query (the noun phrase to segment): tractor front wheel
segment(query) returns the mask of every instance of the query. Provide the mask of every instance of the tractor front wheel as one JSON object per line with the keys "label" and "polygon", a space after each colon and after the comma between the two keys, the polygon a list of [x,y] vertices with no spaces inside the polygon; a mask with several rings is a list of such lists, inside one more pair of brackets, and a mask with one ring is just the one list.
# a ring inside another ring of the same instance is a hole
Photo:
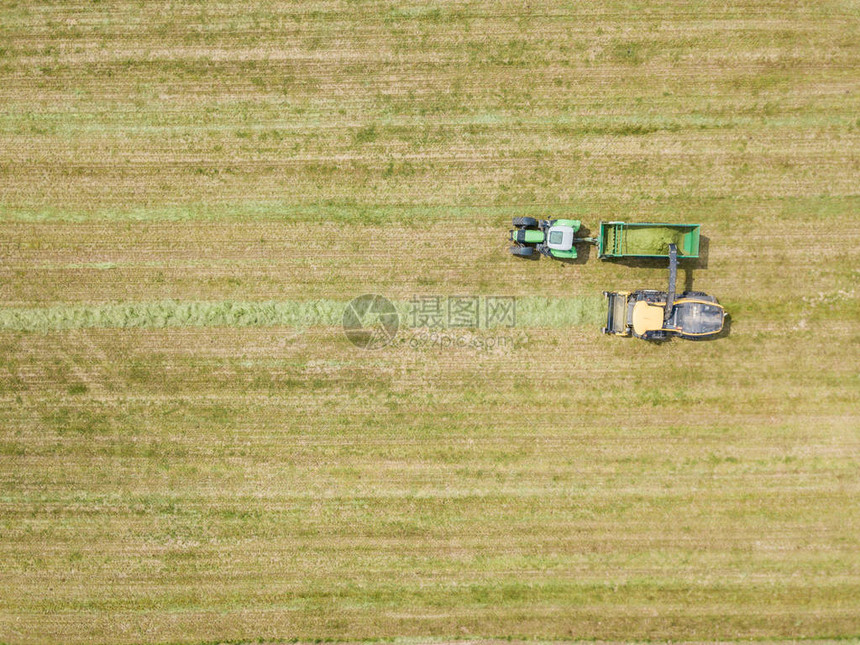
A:
{"label": "tractor front wheel", "polygon": [[534,253],[534,248],[525,246],[510,246],[510,251],[513,255],[521,257],[531,257]]}
{"label": "tractor front wheel", "polygon": [[517,217],[513,219],[513,226],[519,228],[529,228],[538,226],[538,222],[535,218],[529,217]]}

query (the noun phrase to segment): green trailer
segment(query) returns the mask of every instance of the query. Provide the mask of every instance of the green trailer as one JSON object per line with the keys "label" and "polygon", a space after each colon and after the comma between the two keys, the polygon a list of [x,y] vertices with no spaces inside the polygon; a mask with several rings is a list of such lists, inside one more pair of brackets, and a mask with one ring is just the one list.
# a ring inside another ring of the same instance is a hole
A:
{"label": "green trailer", "polygon": [[700,225],[696,224],[652,223],[628,223],[616,221],[606,222],[601,220],[597,237],[598,257],[602,259],[632,257],[669,258],[669,245],[676,244],[679,259],[699,257]]}

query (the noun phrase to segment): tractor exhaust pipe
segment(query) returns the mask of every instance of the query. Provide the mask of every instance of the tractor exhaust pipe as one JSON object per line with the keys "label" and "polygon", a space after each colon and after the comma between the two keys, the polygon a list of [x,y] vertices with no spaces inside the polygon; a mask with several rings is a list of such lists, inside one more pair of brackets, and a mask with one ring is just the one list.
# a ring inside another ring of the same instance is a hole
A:
{"label": "tractor exhaust pipe", "polygon": [[677,246],[674,244],[669,244],[669,284],[667,296],[667,300],[664,312],[664,325],[665,327],[671,317],[674,307],[675,294],[676,290],[677,270]]}

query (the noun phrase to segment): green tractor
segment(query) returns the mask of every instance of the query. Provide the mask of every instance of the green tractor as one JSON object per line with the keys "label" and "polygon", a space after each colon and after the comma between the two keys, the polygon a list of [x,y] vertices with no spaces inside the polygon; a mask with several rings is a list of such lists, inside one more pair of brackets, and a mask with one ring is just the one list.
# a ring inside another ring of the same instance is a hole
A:
{"label": "green tractor", "polygon": [[653,290],[639,290],[632,292],[603,292],[608,301],[607,320],[603,333],[635,337],[653,341],[665,340],[673,336],[695,340],[713,337],[719,334],[724,328],[726,312],[714,297],[701,292],[685,292],[676,297],[677,247],[672,243],[669,247],[670,268],[668,292]]}
{"label": "green tractor", "polygon": [[583,243],[597,244],[595,238],[578,238],[574,236],[581,226],[581,221],[567,219],[539,220],[529,217],[518,217],[513,219],[514,230],[509,231],[509,238],[515,245],[509,248],[512,254],[519,257],[532,257],[536,252],[546,256],[561,259],[572,259],[577,258],[577,251],[574,244]]}

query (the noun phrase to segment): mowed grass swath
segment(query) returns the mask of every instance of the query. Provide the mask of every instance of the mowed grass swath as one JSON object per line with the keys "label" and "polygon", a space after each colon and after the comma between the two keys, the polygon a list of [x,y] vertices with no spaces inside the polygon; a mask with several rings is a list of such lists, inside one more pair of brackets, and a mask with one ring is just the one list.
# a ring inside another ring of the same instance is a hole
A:
{"label": "mowed grass swath", "polygon": [[[161,5],[145,3],[21,3],[0,9],[0,642],[188,642],[389,638],[720,639],[852,638],[860,633],[858,474],[860,379],[858,172],[858,9],[851,2],[650,4],[325,2]],[[716,295],[732,314],[731,334],[714,342],[651,344],[601,336],[603,289],[665,288],[665,261],[602,262],[586,247],[576,262],[519,261],[506,252],[510,217],[577,218],[594,234],[600,220],[701,223],[700,260],[683,260],[678,284]],[[339,327],[345,303],[366,292],[384,295],[405,315],[413,296],[517,296],[516,328],[443,330],[485,344],[396,346],[366,352],[351,345]],[[515,343],[485,342],[507,334]]]}
{"label": "mowed grass swath", "polygon": [[[293,327],[302,329],[317,326],[333,327],[344,324],[344,311],[348,303],[331,300],[303,300],[305,301],[219,302],[185,302],[169,301],[116,304],[7,308],[0,310],[0,329],[25,332],[44,332],[97,328],[148,328],[185,327]],[[474,329],[514,326],[529,327],[564,327],[600,324],[603,316],[604,302],[600,296],[583,296],[571,298],[526,297],[513,300],[510,320],[488,322],[479,316],[469,328]],[[417,299],[413,301],[394,301],[401,325],[418,329],[431,328],[428,321],[416,318],[413,312],[420,306]],[[448,300],[433,295],[434,303],[438,297],[445,318]]]}

